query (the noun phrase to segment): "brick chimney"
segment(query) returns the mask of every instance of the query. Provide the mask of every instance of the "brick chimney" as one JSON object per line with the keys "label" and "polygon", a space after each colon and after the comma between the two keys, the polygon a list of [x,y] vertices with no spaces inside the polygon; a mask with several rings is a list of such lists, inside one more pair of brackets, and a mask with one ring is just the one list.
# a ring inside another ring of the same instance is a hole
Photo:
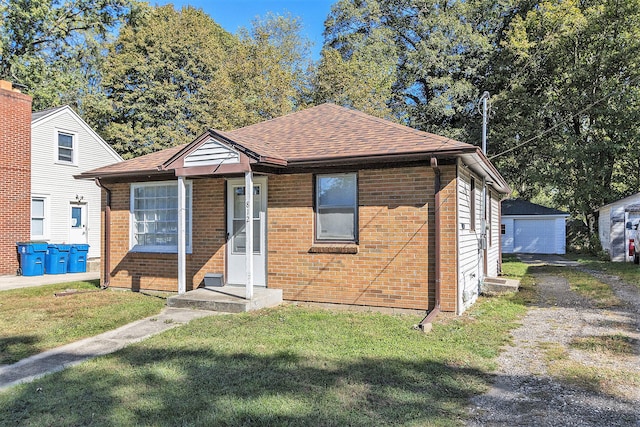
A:
{"label": "brick chimney", "polygon": [[19,266],[16,243],[30,240],[31,178],[31,114],[32,98],[22,93],[9,82],[0,80],[0,229],[0,275],[15,274]]}

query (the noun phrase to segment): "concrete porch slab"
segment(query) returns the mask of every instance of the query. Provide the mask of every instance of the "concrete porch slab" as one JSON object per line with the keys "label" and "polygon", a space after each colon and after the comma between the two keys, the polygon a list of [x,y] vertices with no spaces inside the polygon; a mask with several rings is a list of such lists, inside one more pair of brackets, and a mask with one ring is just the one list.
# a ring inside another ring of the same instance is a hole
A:
{"label": "concrete porch slab", "polygon": [[481,290],[483,294],[488,295],[494,295],[511,292],[517,292],[519,288],[520,281],[516,279],[497,277],[486,277],[483,282],[481,286]]}
{"label": "concrete porch slab", "polygon": [[186,292],[185,294],[169,297],[167,301],[167,306],[177,308],[187,308],[220,312],[231,313],[237,313],[258,310],[264,308],[277,306],[283,302],[282,293],[282,289],[272,289],[261,287],[254,287],[253,299],[249,300],[245,300],[245,288],[242,286],[227,286],[221,287],[205,287]]}

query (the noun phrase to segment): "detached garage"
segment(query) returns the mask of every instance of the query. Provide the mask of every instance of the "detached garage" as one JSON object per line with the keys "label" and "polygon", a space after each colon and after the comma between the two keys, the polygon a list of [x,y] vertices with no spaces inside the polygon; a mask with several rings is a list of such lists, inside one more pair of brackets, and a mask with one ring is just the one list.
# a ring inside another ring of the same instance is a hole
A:
{"label": "detached garage", "polygon": [[502,201],[501,235],[502,239],[502,253],[564,254],[566,250],[566,218],[570,215],[565,212],[535,204],[522,199],[511,199]]}

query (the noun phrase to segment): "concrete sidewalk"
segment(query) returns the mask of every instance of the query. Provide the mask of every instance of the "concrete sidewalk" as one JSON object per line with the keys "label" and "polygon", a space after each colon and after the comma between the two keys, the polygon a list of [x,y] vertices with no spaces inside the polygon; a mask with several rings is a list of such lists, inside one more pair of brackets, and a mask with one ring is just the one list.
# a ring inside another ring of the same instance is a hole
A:
{"label": "concrete sidewalk", "polygon": [[98,272],[87,272],[85,273],[51,274],[47,274],[39,276],[18,276],[8,275],[0,276],[0,291],[53,284],[80,281],[85,281],[99,279],[101,274]]}
{"label": "concrete sidewalk", "polygon": [[77,364],[89,359],[114,352],[130,344],[141,341],[156,334],[189,322],[194,319],[217,314],[216,312],[187,309],[171,308],[165,308],[160,314],[128,324],[114,330],[29,357],[11,365],[0,366],[0,390],[22,383],[31,381],[50,373],[56,372]]}

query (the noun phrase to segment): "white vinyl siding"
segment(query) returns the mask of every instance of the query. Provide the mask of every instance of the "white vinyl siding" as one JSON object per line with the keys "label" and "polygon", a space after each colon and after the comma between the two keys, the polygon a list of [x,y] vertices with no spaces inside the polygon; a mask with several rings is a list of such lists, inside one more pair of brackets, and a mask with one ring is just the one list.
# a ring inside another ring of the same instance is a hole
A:
{"label": "white vinyl siding", "polygon": [[[88,258],[96,258],[100,256],[101,229],[101,190],[93,180],[78,180],[73,176],[86,171],[122,161],[120,157],[67,106],[33,122],[32,127],[31,162],[31,187],[32,195],[48,195],[48,205],[47,210],[48,220],[45,224],[46,240],[53,243],[69,242],[71,221],[69,205],[81,198],[87,209],[87,234],[89,249]],[[75,135],[76,155],[76,164],[72,167],[57,160],[58,152],[57,137],[59,130]]]}
{"label": "white vinyl siding", "polygon": [[[457,203],[458,207],[458,310],[459,314],[475,302],[478,296],[482,270],[480,254],[480,247],[481,231],[479,226],[474,230],[471,225],[477,220],[481,205],[481,191],[472,191],[471,184],[471,173],[459,162],[458,167],[458,174],[457,187],[458,199]],[[476,218],[472,218],[472,206],[476,207]],[[476,187],[480,186],[481,180],[475,179]]]}
{"label": "white vinyl siding", "polygon": [[184,161],[184,167],[191,167],[211,165],[240,163],[240,157],[238,152],[212,138],[211,138],[197,149],[186,157]]}
{"label": "white vinyl siding", "polygon": [[497,277],[499,272],[498,269],[501,248],[500,247],[500,202],[497,194],[489,190],[487,194],[488,203],[490,204],[490,225],[489,229],[490,235],[490,244],[488,245],[487,256],[487,276],[492,277]]}
{"label": "white vinyl siding", "polygon": [[611,241],[609,237],[610,236],[611,220],[610,222],[611,214],[611,207],[610,207],[600,209],[598,226],[599,230],[599,234],[601,245],[603,250],[609,252],[611,255]]}
{"label": "white vinyl siding", "polygon": [[[130,250],[137,252],[150,252],[177,253],[178,233],[178,185],[176,180],[157,183],[131,184],[130,214],[131,237]],[[187,252],[191,251],[191,201],[192,187],[191,182],[186,182],[186,240]]]}

